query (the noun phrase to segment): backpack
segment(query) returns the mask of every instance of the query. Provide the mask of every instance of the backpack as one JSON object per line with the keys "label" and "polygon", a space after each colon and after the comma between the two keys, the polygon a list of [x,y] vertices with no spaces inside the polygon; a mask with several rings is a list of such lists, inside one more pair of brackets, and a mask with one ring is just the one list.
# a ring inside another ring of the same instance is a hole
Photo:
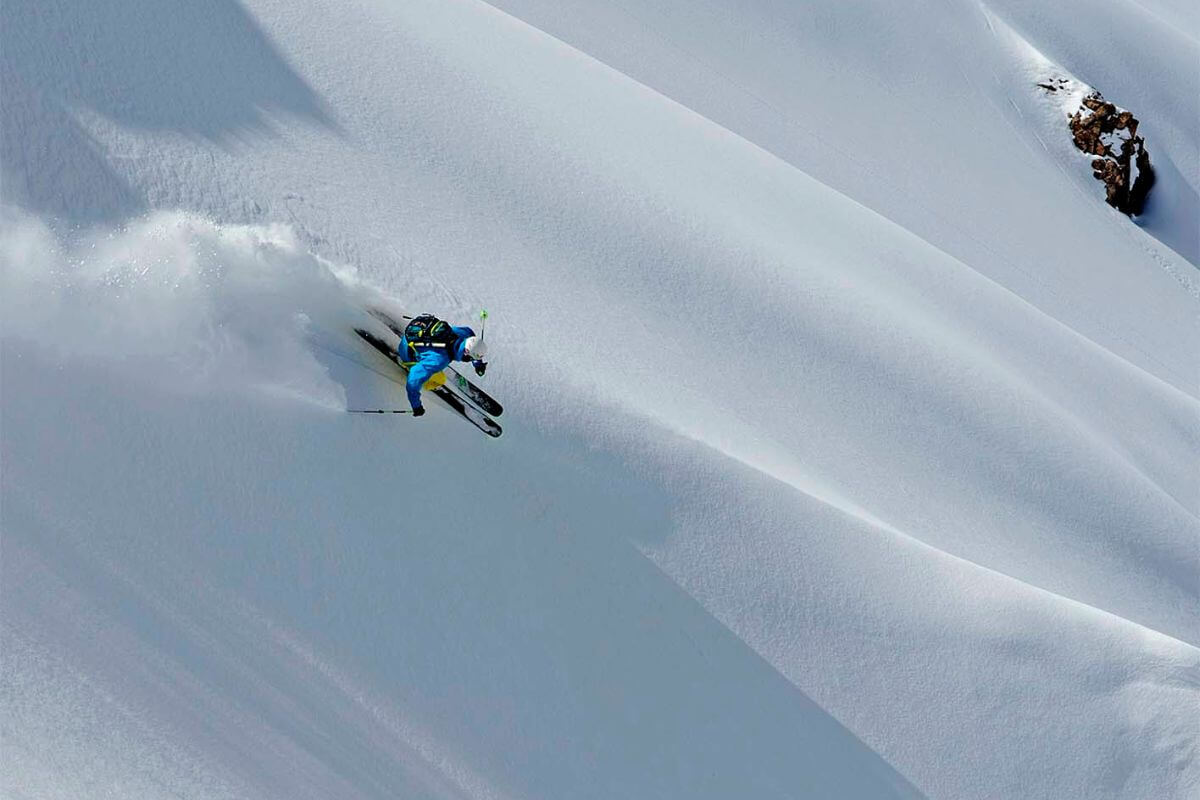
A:
{"label": "backpack", "polygon": [[422,314],[412,319],[404,329],[404,335],[411,355],[421,350],[432,349],[438,349],[448,352],[453,358],[453,348],[457,341],[458,337],[449,324],[429,314]]}

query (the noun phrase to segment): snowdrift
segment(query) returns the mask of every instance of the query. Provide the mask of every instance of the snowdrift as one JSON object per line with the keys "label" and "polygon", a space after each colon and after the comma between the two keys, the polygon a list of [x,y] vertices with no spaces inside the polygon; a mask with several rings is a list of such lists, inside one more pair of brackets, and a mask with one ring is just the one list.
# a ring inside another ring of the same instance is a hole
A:
{"label": "snowdrift", "polygon": [[[1123,25],[1019,3],[807,9],[766,2],[615,5],[540,2],[216,3],[209,13],[125,0],[105,11],[59,2],[5,4],[2,270],[3,790],[18,796],[351,797],[1181,797],[1200,786],[1195,713],[1200,646],[1196,247],[1183,215],[1196,196],[1194,27],[1171,2],[1124,8]],[[484,383],[506,405],[504,438],[493,442],[438,408],[421,420],[349,416],[344,409],[404,403],[388,364],[350,333],[371,303],[465,319],[486,303],[494,362]],[[1050,65],[1136,110],[1172,200],[1134,224],[1107,208],[1035,80]],[[1122,62],[1115,69],[1092,45],[1107,36]]]}

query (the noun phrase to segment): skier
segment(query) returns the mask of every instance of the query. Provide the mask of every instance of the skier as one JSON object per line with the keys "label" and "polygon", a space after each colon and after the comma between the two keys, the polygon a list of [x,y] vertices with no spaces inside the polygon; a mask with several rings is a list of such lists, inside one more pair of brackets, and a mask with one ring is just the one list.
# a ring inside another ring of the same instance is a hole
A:
{"label": "skier", "polygon": [[413,416],[420,417],[425,413],[421,400],[422,388],[435,388],[446,382],[442,371],[453,361],[471,362],[477,375],[483,376],[487,366],[485,359],[487,351],[486,343],[469,327],[451,325],[430,314],[421,314],[407,323],[397,349],[398,360],[408,369],[406,389]]}

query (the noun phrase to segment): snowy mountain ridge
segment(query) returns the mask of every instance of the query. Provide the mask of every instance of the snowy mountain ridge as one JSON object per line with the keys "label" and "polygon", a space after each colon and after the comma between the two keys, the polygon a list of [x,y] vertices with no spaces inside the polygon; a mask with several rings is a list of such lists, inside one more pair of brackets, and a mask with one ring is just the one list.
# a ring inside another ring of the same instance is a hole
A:
{"label": "snowy mountain ridge", "polygon": [[[768,0],[292,2],[117,2],[109,8],[18,0],[0,10],[4,100],[1,265],[3,793],[47,797],[1189,797],[1197,787],[1200,535],[1197,271],[1197,18],[1188,4],[1159,0],[1094,7],[1011,0],[799,5]],[[351,333],[373,304],[467,321],[486,305],[494,360],[483,384],[505,403],[505,436],[493,442],[434,405],[422,420],[343,413],[405,403],[386,362]],[[1136,111],[1160,180],[1136,223],[1107,207],[1067,129],[1064,110],[1036,84],[1053,71]]]}

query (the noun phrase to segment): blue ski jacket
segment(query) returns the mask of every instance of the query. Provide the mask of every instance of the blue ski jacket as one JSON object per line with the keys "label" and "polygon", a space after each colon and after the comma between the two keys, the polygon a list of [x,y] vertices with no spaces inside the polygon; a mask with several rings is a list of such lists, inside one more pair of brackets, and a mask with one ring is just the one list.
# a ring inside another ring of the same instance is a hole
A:
{"label": "blue ski jacket", "polygon": [[[451,326],[457,338],[450,354],[443,348],[415,347],[410,350],[407,338],[402,336],[398,348],[398,354],[402,363],[408,365],[408,375],[406,385],[407,395],[410,405],[414,410],[422,406],[420,395],[422,387],[429,378],[445,369],[453,361],[470,361],[462,356],[466,339],[477,334],[470,327]],[[417,356],[416,362],[409,361],[414,350]]]}

